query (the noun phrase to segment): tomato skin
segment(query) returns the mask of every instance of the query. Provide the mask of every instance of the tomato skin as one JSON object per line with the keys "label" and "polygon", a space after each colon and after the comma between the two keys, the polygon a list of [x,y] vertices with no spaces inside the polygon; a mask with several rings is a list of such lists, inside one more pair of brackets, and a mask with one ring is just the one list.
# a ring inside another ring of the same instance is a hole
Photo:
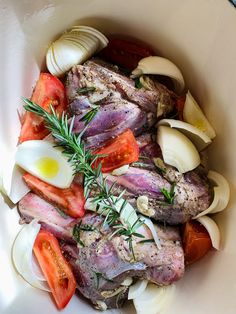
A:
{"label": "tomato skin", "polygon": [[138,63],[141,59],[149,56],[154,55],[154,51],[146,45],[136,40],[129,39],[123,39],[116,37],[111,37],[107,46],[101,51],[99,55],[106,60],[124,68],[131,70],[137,67]]}
{"label": "tomato skin", "polygon": [[199,223],[198,221],[193,220],[184,224],[183,229],[183,245],[185,256],[185,261],[186,265],[191,264],[195,262],[200,259],[207,254],[212,247],[212,243],[209,235],[207,231],[204,226]]}
{"label": "tomato skin", "polygon": [[74,218],[80,218],[84,216],[85,212],[84,206],[85,200],[83,189],[81,185],[73,181],[69,188],[63,189],[58,188],[51,185],[43,181],[28,173],[23,175],[23,178],[30,189],[34,191],[35,193],[59,208],[68,215]]}
{"label": "tomato skin", "polygon": [[[67,107],[67,101],[66,97],[65,88],[61,81],[56,77],[48,73],[41,73],[38,81],[37,82],[31,98],[31,101],[36,103],[50,113],[50,105],[52,105],[58,114],[60,116]],[[23,121],[20,135],[19,139],[19,143],[29,140],[36,140],[42,139],[49,134],[49,130],[44,126],[43,118],[40,117],[35,114],[30,112],[26,112],[23,117],[22,121]]]}
{"label": "tomato skin", "polygon": [[104,147],[95,151],[94,154],[104,154],[108,156],[98,158],[95,164],[98,165],[100,162],[102,165],[102,172],[109,172],[126,164],[133,162],[138,161],[139,157],[139,147],[133,134],[131,130],[129,129],[120,135],[113,139],[107,142]]}
{"label": "tomato skin", "polygon": [[40,230],[36,238],[33,249],[34,253],[51,290],[58,309],[63,309],[68,303],[74,294],[76,289],[76,281],[74,276],[66,260],[62,254],[58,241],[50,232],[44,230]]}

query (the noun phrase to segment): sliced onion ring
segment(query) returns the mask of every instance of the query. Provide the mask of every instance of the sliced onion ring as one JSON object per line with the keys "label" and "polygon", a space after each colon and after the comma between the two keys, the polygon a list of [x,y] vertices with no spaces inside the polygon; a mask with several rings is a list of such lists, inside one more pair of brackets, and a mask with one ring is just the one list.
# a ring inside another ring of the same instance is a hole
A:
{"label": "sliced onion ring", "polygon": [[216,213],[222,211],[227,207],[230,197],[230,188],[228,183],[226,179],[220,174],[214,171],[210,170],[208,173],[208,178],[213,181],[216,185],[213,189],[214,193],[214,197],[212,202],[210,206],[205,210],[197,215],[194,219],[196,219],[207,214],[211,214]]}
{"label": "sliced onion ring", "polygon": [[38,275],[41,273],[35,274],[34,268],[32,262],[33,256],[33,246],[38,233],[40,229],[40,225],[35,218],[30,224],[24,225],[18,234],[13,244],[12,251],[12,256],[13,262],[15,267],[18,272],[23,278],[26,281],[32,286],[39,289],[50,292],[50,288],[48,287],[47,283],[42,281],[42,276]]}
{"label": "sliced onion ring", "polygon": [[166,76],[171,78],[173,81],[175,85],[175,90],[179,93],[180,93],[184,90],[185,84],[183,76],[181,72],[177,66],[174,63],[167,59],[162,57],[156,56],[150,56],[140,60],[137,67],[132,73],[132,77],[136,77],[140,76],[144,74],[153,74]]}
{"label": "sliced onion ring", "polygon": [[137,282],[129,287],[128,298],[128,300],[134,299],[140,296],[145,290],[147,286],[148,282],[148,280],[138,280]]}
{"label": "sliced onion ring", "polygon": [[184,134],[189,138],[199,151],[203,150],[204,149],[212,142],[210,138],[202,131],[196,127],[188,123],[179,120],[169,119],[163,119],[158,122],[157,126],[164,125],[169,126],[178,130]]}
{"label": "sliced onion ring", "polygon": [[209,235],[211,239],[212,245],[216,250],[219,250],[220,248],[220,233],[219,229],[217,225],[213,219],[207,216],[203,216],[196,219],[196,220],[200,222],[206,229],[207,230]]}

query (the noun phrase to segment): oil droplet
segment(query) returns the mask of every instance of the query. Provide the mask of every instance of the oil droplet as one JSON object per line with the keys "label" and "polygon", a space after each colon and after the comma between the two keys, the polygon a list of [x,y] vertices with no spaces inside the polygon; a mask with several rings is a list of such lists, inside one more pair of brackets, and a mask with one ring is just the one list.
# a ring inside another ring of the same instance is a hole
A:
{"label": "oil droplet", "polygon": [[37,168],[40,174],[41,175],[46,178],[52,178],[56,176],[58,174],[59,170],[59,166],[58,162],[54,159],[46,157],[44,157],[37,160],[36,165]]}

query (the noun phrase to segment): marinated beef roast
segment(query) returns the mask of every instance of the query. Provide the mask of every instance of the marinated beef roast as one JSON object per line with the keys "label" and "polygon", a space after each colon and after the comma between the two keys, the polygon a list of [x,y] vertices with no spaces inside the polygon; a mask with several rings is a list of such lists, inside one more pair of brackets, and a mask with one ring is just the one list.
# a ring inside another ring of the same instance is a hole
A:
{"label": "marinated beef roast", "polygon": [[181,278],[184,272],[184,257],[178,228],[166,226],[155,225],[160,241],[161,246],[160,250],[152,240],[152,235],[149,229],[144,225],[137,230],[145,238],[134,237],[132,243],[133,253],[130,248],[125,236],[110,236],[115,231],[104,222],[104,218],[96,214],[88,212],[83,218],[78,220],[61,217],[57,210],[39,197],[30,192],[19,203],[18,209],[23,220],[28,222],[36,217],[42,223],[42,227],[54,233],[61,241],[61,246],[64,254],[71,266],[76,277],[80,293],[87,298],[99,309],[114,308],[120,307],[127,298],[128,286],[133,281],[140,279],[146,279],[159,285],[168,285]]}

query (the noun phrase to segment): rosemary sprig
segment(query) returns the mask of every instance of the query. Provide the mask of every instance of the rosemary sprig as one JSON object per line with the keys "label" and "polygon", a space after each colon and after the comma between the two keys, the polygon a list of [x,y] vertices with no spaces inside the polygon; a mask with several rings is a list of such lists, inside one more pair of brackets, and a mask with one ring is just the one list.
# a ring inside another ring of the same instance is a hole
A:
{"label": "rosemary sprig", "polygon": [[[124,201],[119,214],[117,211],[116,205],[121,198],[125,191],[123,191],[119,197],[115,198],[113,195],[114,184],[110,188],[105,178],[103,177],[101,169],[101,164],[96,165],[95,161],[102,156],[98,155],[94,155],[91,150],[86,150],[82,137],[88,125],[86,122],[91,121],[91,117],[89,114],[84,120],[86,125],[82,132],[78,135],[73,133],[74,117],[69,121],[67,115],[63,114],[60,119],[51,105],[51,113],[47,112],[43,108],[26,98],[22,98],[26,105],[24,107],[26,111],[32,112],[43,118],[46,126],[51,132],[56,141],[56,145],[63,148],[62,152],[68,159],[68,160],[72,165],[75,173],[79,172],[84,174],[84,194],[87,199],[91,189],[96,188],[99,192],[94,201],[98,207],[102,207],[104,212],[106,210],[106,216],[104,222],[116,229],[118,225],[118,231],[116,230],[116,234],[123,235],[128,243],[134,258],[135,259],[132,243],[133,236],[140,237],[144,237],[135,231],[144,223],[140,218],[131,226],[127,220],[124,224],[120,224],[120,214],[125,206],[126,201]],[[73,228],[73,237],[79,241],[80,241],[80,229],[75,227]],[[96,110],[91,114],[93,118]],[[81,245],[85,245],[82,242]]]}
{"label": "rosemary sprig", "polygon": [[164,196],[166,200],[169,204],[173,204],[174,203],[175,191],[174,193],[175,183],[172,183],[170,190],[169,192],[167,189],[163,188],[162,187],[161,191]]}

